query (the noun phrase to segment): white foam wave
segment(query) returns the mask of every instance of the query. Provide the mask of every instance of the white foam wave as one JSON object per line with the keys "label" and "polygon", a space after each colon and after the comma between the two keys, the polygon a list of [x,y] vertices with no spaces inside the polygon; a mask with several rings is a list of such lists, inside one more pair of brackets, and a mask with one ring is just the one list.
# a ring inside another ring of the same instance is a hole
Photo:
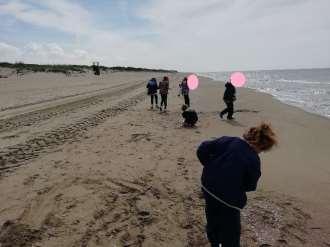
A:
{"label": "white foam wave", "polygon": [[304,84],[323,84],[330,85],[330,82],[323,82],[313,81],[297,80],[290,80],[284,79],[280,79],[276,81],[281,82],[295,83]]}
{"label": "white foam wave", "polygon": [[[326,117],[330,117],[330,97],[328,96],[330,93],[330,82],[327,82],[327,77],[323,77],[324,82],[309,80],[286,79],[282,77],[276,71],[272,71],[266,74],[260,75],[251,73],[246,76],[248,80],[245,86],[258,91],[269,94],[281,101],[287,104],[299,107],[309,112],[317,113]],[[217,73],[214,72],[210,73],[201,73],[198,75],[210,78],[214,80],[224,81],[228,79],[229,73],[223,72]],[[312,74],[306,75],[311,78]],[[304,75],[299,75],[303,78]]]}

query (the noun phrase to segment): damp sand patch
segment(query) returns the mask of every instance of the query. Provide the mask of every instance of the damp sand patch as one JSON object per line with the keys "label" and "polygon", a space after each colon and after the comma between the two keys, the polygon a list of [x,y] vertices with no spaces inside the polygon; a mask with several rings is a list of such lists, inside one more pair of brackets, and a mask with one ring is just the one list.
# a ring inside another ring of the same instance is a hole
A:
{"label": "damp sand patch", "polygon": [[300,203],[296,199],[283,195],[279,195],[269,192],[259,192],[249,198],[248,204],[242,212],[242,242],[244,247],[251,246],[301,246],[307,243],[306,229],[307,221],[312,217],[303,211]]}

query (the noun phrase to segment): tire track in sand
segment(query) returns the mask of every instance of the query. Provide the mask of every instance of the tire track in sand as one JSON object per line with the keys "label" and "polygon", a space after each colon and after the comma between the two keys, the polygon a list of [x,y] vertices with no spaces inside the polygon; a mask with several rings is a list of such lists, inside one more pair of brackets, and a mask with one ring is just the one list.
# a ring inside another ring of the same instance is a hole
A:
{"label": "tire track in sand", "polygon": [[[69,141],[76,141],[85,132],[89,129],[98,125],[106,121],[107,118],[116,116],[127,109],[127,108],[136,104],[145,98],[145,92],[141,92],[136,95],[124,100],[119,101],[115,106],[105,109],[82,119],[76,122],[44,133],[26,141],[25,143],[14,145],[6,148],[0,151],[0,175],[3,173],[18,167],[24,165],[26,161],[33,159],[50,150]],[[121,91],[122,95],[129,90],[126,88]],[[139,86],[136,85],[129,88],[132,90]]]}
{"label": "tire track in sand", "polygon": [[117,85],[111,88],[120,88],[113,91],[95,95],[85,98],[77,100],[73,102],[66,103],[48,108],[30,112],[18,115],[4,120],[0,120],[0,133],[13,130],[22,127],[26,126],[30,126],[42,121],[48,120],[50,119],[66,113],[72,112],[78,109],[85,108],[94,105],[102,103],[106,99],[113,96],[117,96],[127,92],[128,91],[137,89],[146,83],[141,81],[137,83],[136,82],[132,85],[127,87],[121,87],[126,84]]}

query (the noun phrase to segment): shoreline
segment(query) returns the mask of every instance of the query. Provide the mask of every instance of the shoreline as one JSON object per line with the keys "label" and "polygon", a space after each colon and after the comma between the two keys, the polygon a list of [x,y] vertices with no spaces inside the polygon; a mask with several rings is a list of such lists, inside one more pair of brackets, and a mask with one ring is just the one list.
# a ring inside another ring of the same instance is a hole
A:
{"label": "shoreline", "polygon": [[[282,103],[292,107],[295,107],[308,113],[318,116],[320,116],[329,120],[330,120],[330,114],[327,116],[320,113],[312,112],[312,111],[308,109],[298,105],[292,104],[289,103],[284,100],[278,99],[280,98],[272,94],[257,88],[247,87],[243,87],[241,88],[248,89],[256,91],[254,92],[263,93],[271,96],[275,99]],[[211,76],[210,76],[203,75],[198,77],[203,77],[209,79],[210,79],[215,82],[225,83],[224,81],[218,80],[214,78]],[[265,70],[265,71],[269,71],[268,70]],[[273,70],[269,70],[270,71],[272,71]],[[198,76],[198,73],[197,74]]]}

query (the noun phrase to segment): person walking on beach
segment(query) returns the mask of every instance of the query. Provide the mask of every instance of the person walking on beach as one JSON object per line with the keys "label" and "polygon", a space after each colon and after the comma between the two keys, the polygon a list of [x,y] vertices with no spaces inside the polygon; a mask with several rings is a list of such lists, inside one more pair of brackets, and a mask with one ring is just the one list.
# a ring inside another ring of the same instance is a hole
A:
{"label": "person walking on beach", "polygon": [[156,78],[152,78],[147,84],[146,88],[148,89],[148,95],[150,95],[151,99],[151,109],[153,109],[154,104],[154,100],[155,102],[156,108],[159,108],[158,103],[158,96],[157,94],[158,86]]}
{"label": "person walking on beach", "polygon": [[224,136],[214,140],[202,142],[197,151],[197,155],[200,161],[203,166],[203,170],[201,179],[203,192],[206,204],[205,210],[207,223],[207,236],[212,247],[217,247],[221,244],[222,247],[240,247],[240,241],[241,224],[240,219],[240,210],[243,209],[247,201],[246,192],[252,191],[256,190],[258,180],[261,175],[259,153],[270,150],[277,142],[276,137],[270,125],[263,123],[258,126],[251,128],[244,133],[243,138]]}
{"label": "person walking on beach", "polygon": [[169,79],[166,75],[161,82],[159,84],[159,92],[161,97],[160,110],[161,112],[163,109],[162,107],[164,106],[164,111],[168,110],[167,109],[167,99],[169,87]]}
{"label": "person walking on beach", "polygon": [[187,78],[186,76],[180,84],[179,83],[180,91],[179,95],[180,97],[180,92],[184,97],[184,101],[186,106],[190,107],[190,103],[189,92],[190,91],[188,85]]}
{"label": "person walking on beach", "polygon": [[188,106],[183,104],[181,108],[183,112],[182,115],[183,119],[184,118],[183,126],[186,127],[190,128],[194,127],[198,120],[198,117],[196,111],[192,109],[188,109]]}
{"label": "person walking on beach", "polygon": [[228,113],[227,118],[229,120],[233,120],[234,106],[234,102],[236,99],[236,95],[235,97],[236,91],[235,87],[231,82],[227,82],[225,85],[226,88],[224,94],[223,99],[226,105],[226,108],[220,113],[220,117],[223,118],[223,115],[227,113]]}

